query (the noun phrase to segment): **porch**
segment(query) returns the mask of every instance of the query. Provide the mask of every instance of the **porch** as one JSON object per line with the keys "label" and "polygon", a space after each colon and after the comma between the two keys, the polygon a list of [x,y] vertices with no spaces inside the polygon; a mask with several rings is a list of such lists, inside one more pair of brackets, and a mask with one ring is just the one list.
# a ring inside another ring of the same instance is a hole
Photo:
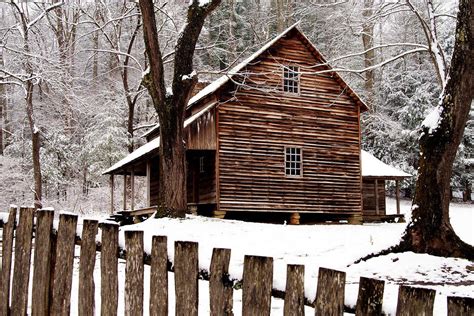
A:
{"label": "porch", "polygon": [[[138,159],[124,162],[120,166],[116,164],[109,169],[104,174],[110,174],[110,208],[111,218],[118,221],[139,221],[154,214],[157,210],[159,203],[159,181],[160,173],[158,148],[143,155]],[[195,214],[198,212],[218,217],[223,217],[216,210],[215,150],[187,150],[186,155],[186,167],[188,208],[189,212]],[[123,192],[121,198],[122,206],[117,210],[116,192],[115,188],[120,177],[123,185]],[[146,201],[145,205],[138,205],[137,196],[137,190],[143,189],[143,185],[146,191]],[[141,178],[145,178],[144,185],[142,183],[141,188],[137,188],[137,180]]]}

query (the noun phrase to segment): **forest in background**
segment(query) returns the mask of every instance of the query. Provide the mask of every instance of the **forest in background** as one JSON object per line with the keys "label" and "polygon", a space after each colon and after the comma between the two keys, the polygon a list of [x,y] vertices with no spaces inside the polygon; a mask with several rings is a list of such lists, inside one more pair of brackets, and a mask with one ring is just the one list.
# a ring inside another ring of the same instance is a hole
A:
{"label": "forest in background", "polygon": [[[108,178],[101,175],[102,171],[143,143],[142,134],[157,122],[157,116],[141,80],[146,67],[140,16],[136,2],[98,1],[64,4],[0,3],[0,108],[1,112],[0,207],[5,210],[9,203],[32,204],[37,176],[33,167],[35,163],[40,166],[43,204],[80,212],[103,209],[108,210]],[[195,67],[201,81],[210,82],[257,49],[265,42],[296,21],[301,21],[300,27],[331,64],[366,102],[371,110],[363,116],[363,147],[385,162],[415,175],[419,156],[418,141],[422,121],[438,103],[454,42],[456,2],[419,0],[405,1],[364,0],[358,1],[225,0],[204,24],[195,57]],[[174,45],[185,18],[186,1],[165,2],[157,1],[156,6],[161,46],[166,67],[170,68]],[[454,191],[469,191],[474,177],[474,108],[471,113],[453,170],[452,186]],[[410,196],[415,182],[414,178],[403,183],[404,194]],[[35,162],[34,149],[39,153]],[[172,69],[165,69],[170,76]]]}

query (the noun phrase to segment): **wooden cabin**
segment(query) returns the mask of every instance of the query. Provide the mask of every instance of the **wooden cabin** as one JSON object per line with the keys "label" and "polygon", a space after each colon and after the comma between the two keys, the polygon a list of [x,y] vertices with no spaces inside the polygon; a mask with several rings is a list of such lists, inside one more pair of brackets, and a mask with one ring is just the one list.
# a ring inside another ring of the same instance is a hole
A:
{"label": "wooden cabin", "polygon": [[[360,115],[367,110],[367,106],[336,72],[332,71],[324,58],[297,26],[293,25],[265,45],[255,53],[191,98],[187,107],[185,124],[187,156],[187,183],[188,205],[191,210],[218,217],[232,217],[237,214],[262,214],[266,216],[277,214],[290,217],[295,223],[302,214],[320,215],[346,219],[352,222],[360,222],[364,213],[362,191]],[[147,177],[148,209],[139,214],[152,211],[158,203],[159,152],[159,124],[144,134],[148,142],[104,172],[112,176],[117,175]],[[129,208],[134,209],[133,200]]]}

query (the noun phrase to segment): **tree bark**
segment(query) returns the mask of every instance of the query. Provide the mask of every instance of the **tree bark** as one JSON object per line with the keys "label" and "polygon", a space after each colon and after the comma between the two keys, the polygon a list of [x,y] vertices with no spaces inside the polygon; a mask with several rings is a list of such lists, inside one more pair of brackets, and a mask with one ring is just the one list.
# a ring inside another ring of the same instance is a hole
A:
{"label": "tree bark", "polygon": [[[364,48],[364,67],[367,68],[374,66],[375,60],[375,51],[372,49],[374,45],[374,22],[370,20],[373,14],[373,10],[374,0],[364,0],[363,16],[365,20],[364,20],[362,32],[362,40]],[[365,80],[364,85],[367,95],[367,100],[370,110],[375,113],[374,100],[374,92],[375,70],[370,70],[365,72]]]}
{"label": "tree bark", "polygon": [[42,208],[42,178],[40,156],[40,132],[35,124],[33,108],[33,90],[34,86],[31,80],[26,82],[26,89],[27,93],[26,98],[26,108],[27,116],[30,128],[32,140],[32,160],[33,164],[34,184],[34,204],[36,209]]}
{"label": "tree bark", "polygon": [[448,80],[439,106],[440,116],[437,128],[431,131],[428,127],[423,127],[423,133],[419,140],[421,156],[420,160],[419,175],[417,180],[411,222],[407,227],[401,242],[396,248],[400,251],[409,251],[429,253],[434,255],[460,257],[474,260],[474,248],[460,240],[453,230],[449,220],[450,184],[453,164],[458,147],[461,141],[468,117],[470,108],[473,104],[474,90],[474,2],[469,0],[460,0],[459,5],[459,11],[457,20],[456,39]]}
{"label": "tree bark", "polygon": [[[4,138],[3,131],[5,123],[4,120],[4,109],[6,110],[7,105],[7,101],[6,86],[5,84],[0,83],[0,155],[3,155],[4,147]],[[0,47],[0,68],[4,68],[3,52],[3,48]]]}
{"label": "tree bark", "polygon": [[159,117],[160,127],[160,156],[159,205],[157,216],[184,217],[187,209],[186,190],[186,154],[183,137],[183,129],[185,110],[197,78],[193,71],[193,57],[197,41],[206,17],[217,7],[221,0],[214,0],[204,5],[200,5],[198,0],[194,0],[188,7],[186,24],[178,37],[174,57],[174,71],[171,89],[172,93],[167,93],[165,86],[163,62],[159,43],[153,4],[153,0],[140,0],[139,4],[142,15],[144,39],[149,65],[149,72],[143,77],[143,84],[147,88]]}
{"label": "tree bark", "polygon": [[129,42],[127,50],[127,54],[124,60],[121,74],[124,91],[128,107],[128,116],[127,127],[128,135],[130,140],[128,145],[128,149],[129,153],[133,152],[134,148],[134,131],[135,107],[136,103],[138,99],[138,93],[132,98],[132,92],[129,86],[128,79],[128,73],[130,57],[135,40],[141,27],[141,20],[140,15],[137,19],[136,25]]}

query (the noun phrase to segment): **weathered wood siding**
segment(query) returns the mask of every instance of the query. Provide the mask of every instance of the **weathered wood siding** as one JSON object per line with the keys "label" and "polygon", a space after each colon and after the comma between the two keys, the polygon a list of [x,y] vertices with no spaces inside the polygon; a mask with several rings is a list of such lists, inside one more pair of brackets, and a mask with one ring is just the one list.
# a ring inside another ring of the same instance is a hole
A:
{"label": "weathered wood siding", "polygon": [[[244,86],[240,86],[235,93],[227,95],[228,100],[219,105],[218,122],[220,210],[227,211],[315,212],[353,214],[360,214],[361,204],[359,108],[329,73],[316,75],[312,67],[318,62],[308,47],[295,35],[283,38],[268,52],[261,56],[260,61],[249,66]],[[303,177],[285,177],[284,160],[284,146],[303,148]],[[282,65],[298,65],[303,73],[300,80],[300,94],[284,93],[282,89]],[[249,88],[248,84],[258,88]]]}
{"label": "weathered wood siding", "polygon": [[186,150],[215,150],[216,148],[215,109],[212,109],[205,113],[198,118],[186,128],[186,134],[185,138],[186,142]]}
{"label": "weathered wood siding", "polygon": [[[376,215],[375,194],[375,179],[363,179],[362,191],[363,193],[363,215]],[[378,197],[379,211],[379,215],[386,215],[385,192],[385,181],[380,179],[378,182],[378,192],[377,190]]]}

